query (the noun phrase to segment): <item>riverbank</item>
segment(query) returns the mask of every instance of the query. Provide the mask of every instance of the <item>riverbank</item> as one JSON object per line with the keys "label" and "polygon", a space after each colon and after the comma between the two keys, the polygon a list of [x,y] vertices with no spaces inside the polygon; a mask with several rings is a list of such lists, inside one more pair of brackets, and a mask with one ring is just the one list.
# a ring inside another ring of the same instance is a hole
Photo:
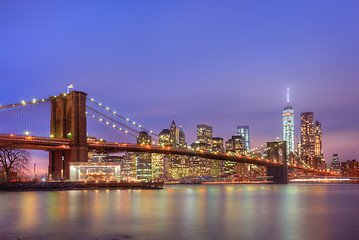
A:
{"label": "riverbank", "polygon": [[0,191],[55,191],[78,190],[85,190],[108,189],[163,189],[163,182],[129,182],[121,181],[119,182],[16,182],[0,183]]}

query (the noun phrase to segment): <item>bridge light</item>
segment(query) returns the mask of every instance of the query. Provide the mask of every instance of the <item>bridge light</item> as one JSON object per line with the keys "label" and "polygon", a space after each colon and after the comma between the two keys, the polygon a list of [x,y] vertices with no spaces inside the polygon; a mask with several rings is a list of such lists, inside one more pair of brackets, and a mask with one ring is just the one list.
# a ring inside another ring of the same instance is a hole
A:
{"label": "bridge light", "polygon": [[135,126],[135,122],[131,122],[134,124]]}
{"label": "bridge light", "polygon": [[113,111],[114,114],[116,114],[116,111]]}
{"label": "bridge light", "polygon": [[138,126],[141,127],[141,125]]}
{"label": "bridge light", "polygon": [[116,126],[117,125],[113,125],[114,129]]}
{"label": "bridge light", "polygon": [[127,129],[125,132],[126,133],[128,133]]}
{"label": "bridge light", "polygon": [[102,104],[101,103],[97,104],[101,106]]}
{"label": "bridge light", "polygon": [[42,99],[43,103],[45,100],[46,99]]}
{"label": "bridge light", "polygon": [[91,97],[91,101],[94,101],[93,97],[92,99]]}
{"label": "bridge light", "polygon": [[126,121],[130,121],[129,117],[128,119],[127,117]]}
{"label": "bridge light", "polygon": [[102,118],[100,118],[99,121],[102,121]]}
{"label": "bridge light", "polygon": [[87,110],[85,113],[86,114],[88,114]]}
{"label": "bridge light", "polygon": [[110,122],[106,122],[107,126],[109,123]]}
{"label": "bridge light", "polygon": [[22,103],[24,105],[27,103],[23,100]]}
{"label": "bridge light", "polygon": [[106,107],[106,110],[109,110],[109,107]]}
{"label": "bridge light", "polygon": [[33,103],[37,102],[36,101],[35,97],[33,100]]}
{"label": "bridge light", "polygon": [[67,137],[71,137],[72,135],[70,131],[67,135]]}
{"label": "bridge light", "polygon": [[29,135],[30,133],[31,132],[27,131],[26,130],[25,135]]}
{"label": "bridge light", "polygon": [[152,131],[149,132],[152,133]]}

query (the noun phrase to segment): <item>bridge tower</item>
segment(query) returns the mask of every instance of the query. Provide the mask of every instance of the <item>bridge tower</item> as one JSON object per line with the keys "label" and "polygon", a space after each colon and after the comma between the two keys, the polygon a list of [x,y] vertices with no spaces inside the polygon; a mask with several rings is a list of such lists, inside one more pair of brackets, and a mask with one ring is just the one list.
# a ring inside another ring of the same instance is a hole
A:
{"label": "bridge tower", "polygon": [[51,121],[50,126],[51,137],[55,138],[70,139],[71,141],[69,150],[60,150],[50,151],[49,158],[49,179],[58,180],[61,178],[69,179],[69,162],[88,162],[88,148],[86,130],[86,93],[78,91],[73,91],[68,94],[61,94],[58,96],[51,97]]}
{"label": "bridge tower", "polygon": [[284,165],[278,166],[267,166],[267,174],[268,176],[272,176],[273,183],[280,184],[287,184],[288,182],[288,175],[287,158],[286,141],[283,141],[279,142],[267,142],[267,157],[270,161],[275,162],[280,162],[284,163]]}

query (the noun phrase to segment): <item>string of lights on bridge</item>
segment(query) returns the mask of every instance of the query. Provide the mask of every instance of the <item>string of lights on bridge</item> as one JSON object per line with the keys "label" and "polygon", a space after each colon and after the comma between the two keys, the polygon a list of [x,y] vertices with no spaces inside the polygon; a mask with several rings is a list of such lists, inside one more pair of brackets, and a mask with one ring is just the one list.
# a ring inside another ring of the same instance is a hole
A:
{"label": "string of lights on bridge", "polygon": [[[121,131],[127,134],[137,138],[139,136],[137,136],[134,134],[133,134],[127,130],[121,128],[114,124],[112,124],[108,121],[106,121],[103,119],[87,112],[85,112],[85,114],[98,121],[103,124],[113,128],[114,129]],[[155,144],[156,142],[154,141],[151,143]]]}
{"label": "string of lights on bridge", "polygon": [[134,121],[132,121],[128,118],[126,118],[120,115],[115,111],[110,110],[110,108],[109,107],[105,107],[101,104],[103,103],[96,102],[93,98],[88,98],[86,99],[92,102],[100,107],[104,109],[110,113],[118,117],[135,126],[147,132],[148,132],[154,136],[156,136],[158,139],[158,135],[156,134],[151,130],[149,130],[141,126],[143,125],[139,124],[138,124]]}
{"label": "string of lights on bridge", "polygon": [[0,105],[0,109],[6,109],[11,108],[18,107],[26,105],[34,104],[37,103],[50,101],[50,98],[46,98],[44,99],[38,100],[34,98],[34,99],[31,100],[33,101],[27,101],[23,100],[19,103],[4,105]]}

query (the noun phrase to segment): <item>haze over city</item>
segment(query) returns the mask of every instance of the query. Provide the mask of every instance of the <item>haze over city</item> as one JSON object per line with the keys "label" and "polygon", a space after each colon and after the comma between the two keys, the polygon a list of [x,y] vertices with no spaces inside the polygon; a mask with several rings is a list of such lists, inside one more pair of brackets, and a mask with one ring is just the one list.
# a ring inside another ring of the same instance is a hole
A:
{"label": "haze over city", "polygon": [[[341,161],[358,159],[359,153],[358,69],[359,57],[358,45],[359,35],[356,24],[359,20],[357,1],[347,1],[343,6],[332,1],[298,2],[283,1],[247,3],[235,1],[221,2],[212,1],[180,2],[118,2],[108,5],[95,1],[77,2],[40,1],[34,2],[4,2],[0,3],[0,27],[2,34],[0,41],[0,70],[3,88],[0,104],[4,104],[46,97],[64,92],[68,83],[73,84],[75,90],[87,92],[90,96],[158,133],[164,128],[168,128],[174,115],[176,123],[182,126],[188,143],[196,141],[196,125],[204,123],[213,126],[214,135],[226,139],[235,134],[237,125],[249,125],[251,132],[251,146],[257,146],[282,136],[282,111],[286,104],[286,87],[290,88],[291,104],[295,111],[295,130],[296,140],[300,140],[300,112],[314,111],[314,119],[322,122],[323,134],[323,150],[326,162],[330,163],[332,154],[337,153]],[[35,153],[33,161],[47,166],[47,154]]]}

